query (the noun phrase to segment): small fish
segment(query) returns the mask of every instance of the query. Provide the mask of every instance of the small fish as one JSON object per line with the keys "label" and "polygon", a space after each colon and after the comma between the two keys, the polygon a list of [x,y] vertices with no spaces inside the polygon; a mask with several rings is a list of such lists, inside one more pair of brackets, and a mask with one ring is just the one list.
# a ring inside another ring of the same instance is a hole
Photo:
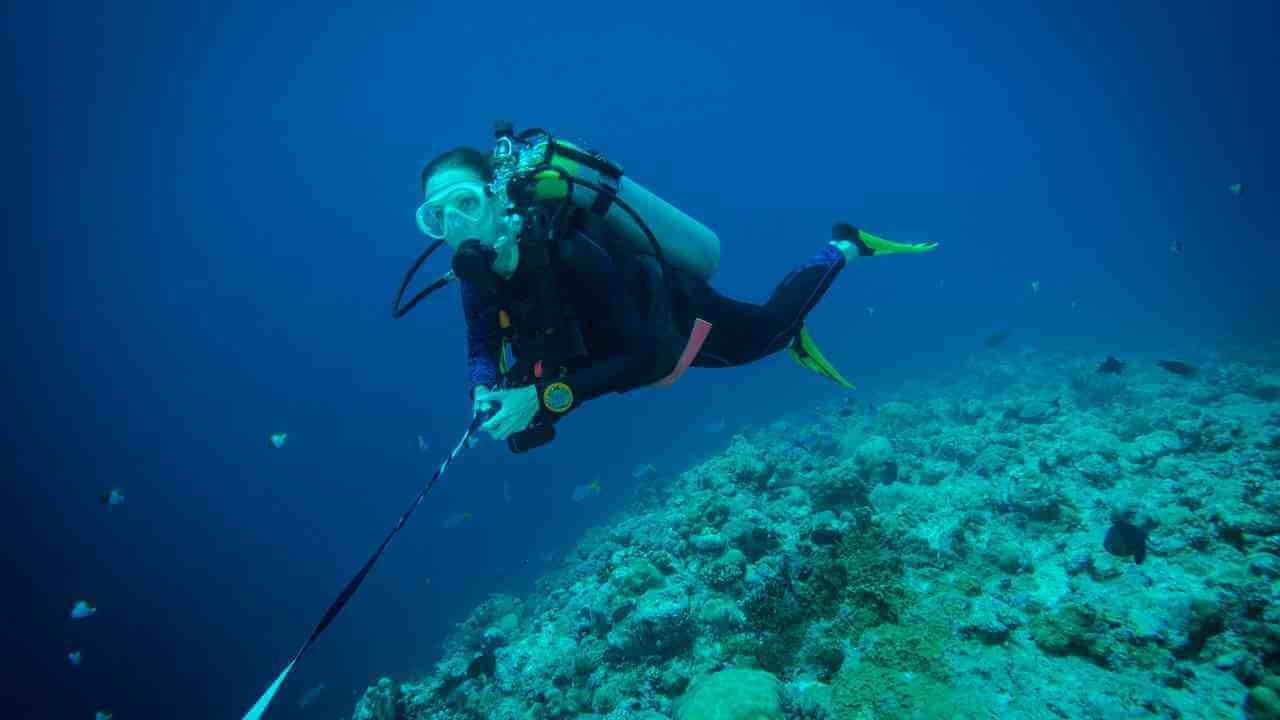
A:
{"label": "small fish", "polygon": [[571,500],[576,503],[581,501],[591,496],[601,494],[602,486],[598,475],[589,485],[577,485],[573,490],[571,496]]}
{"label": "small fish", "polygon": [[1162,360],[1155,363],[1160,367],[1171,373],[1181,376],[1188,377],[1198,374],[1198,368],[1183,362],[1175,361]]}
{"label": "small fish", "polygon": [[325,689],[325,684],[322,682],[310,689],[301,695],[298,705],[299,708],[305,708],[314,703],[319,696]]}
{"label": "small fish", "polygon": [[1184,244],[1182,240],[1178,239],[1173,239],[1170,244],[1169,249],[1172,254],[1181,255],[1184,249]]}
{"label": "small fish", "polygon": [[512,499],[511,487],[509,482],[504,481],[502,486],[503,496],[504,502],[509,504]]}
{"label": "small fish", "polygon": [[707,423],[704,428],[707,433],[712,434],[718,433],[724,430],[725,426],[725,420],[723,418]]}
{"label": "small fish", "polygon": [[865,307],[865,311],[868,317],[874,317],[875,312],[875,308],[870,306]]}
{"label": "small fish", "polygon": [[100,710],[95,713],[95,720],[113,720],[113,714],[109,712]]}
{"label": "small fish", "polygon": [[1246,190],[1246,186],[1241,183],[1234,183],[1229,186],[1229,191],[1234,195],[1238,196],[1242,194]]}
{"label": "small fish", "polygon": [[279,449],[285,445],[288,438],[288,432],[276,432],[270,434],[269,439],[270,446]]}
{"label": "small fish", "polygon": [[1096,369],[1096,373],[1101,374],[1120,374],[1123,370],[1125,363],[1109,355],[1103,363]]}
{"label": "small fish", "polygon": [[68,654],[68,659],[71,665],[76,666],[80,666],[82,659],[82,652],[79,650],[74,650]]}
{"label": "small fish", "polygon": [[1072,312],[1078,311],[1080,305],[1079,301],[1072,300],[1070,307]]}
{"label": "small fish", "polygon": [[97,612],[97,608],[93,607],[87,601],[81,600],[76,602],[70,612],[71,619],[82,619],[90,617]]}
{"label": "small fish", "polygon": [[1147,535],[1145,531],[1138,527],[1127,522],[1117,521],[1107,531],[1103,545],[1110,554],[1120,557],[1133,557],[1136,564],[1142,564],[1146,556]]}
{"label": "small fish", "polygon": [[443,529],[451,529],[459,527],[473,518],[472,512],[464,512],[449,516],[442,520],[440,526]]}
{"label": "small fish", "polygon": [[417,435],[416,438],[417,444],[417,448],[419,452],[426,452],[430,447],[430,442],[426,441],[422,435]]}
{"label": "small fish", "polygon": [[651,475],[656,474],[656,469],[654,465],[650,464],[634,465],[631,474],[633,478],[638,480]]}
{"label": "small fish", "polygon": [[110,508],[123,503],[125,499],[124,493],[118,489],[114,488],[100,497],[100,503]]}
{"label": "small fish", "polygon": [[1005,342],[1008,339],[1012,332],[1011,330],[1004,330],[993,333],[983,340],[985,348],[994,348],[999,346]]}
{"label": "small fish", "polygon": [[1040,290],[1040,281],[1036,280],[1030,282],[1030,286],[1034,293],[1038,293]]}

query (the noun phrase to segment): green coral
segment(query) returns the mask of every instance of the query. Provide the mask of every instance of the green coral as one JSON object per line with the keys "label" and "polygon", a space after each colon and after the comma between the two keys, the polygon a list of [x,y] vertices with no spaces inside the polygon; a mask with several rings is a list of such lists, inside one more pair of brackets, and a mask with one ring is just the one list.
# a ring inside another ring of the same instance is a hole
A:
{"label": "green coral", "polygon": [[741,580],[745,572],[746,558],[740,550],[730,549],[720,558],[703,566],[699,575],[711,588],[724,589]]}
{"label": "green coral", "polygon": [[864,644],[871,644],[861,659],[884,668],[918,674],[931,674],[941,681],[946,679],[942,663],[943,646],[949,631],[945,626],[927,622],[913,622],[909,625],[885,624],[867,632],[863,639]]}
{"label": "green coral", "polygon": [[1280,720],[1280,676],[1269,674],[1263,678],[1261,683],[1252,688],[1246,698],[1245,709],[1246,717],[1250,720]]}
{"label": "green coral", "polygon": [[986,717],[984,706],[954,689],[951,674],[944,661],[943,651],[952,630],[947,626],[914,613],[909,621],[899,624],[884,624],[866,633],[861,641],[866,650],[858,660],[846,662],[834,679],[832,687],[832,707],[835,718],[963,717]]}
{"label": "green coral", "polygon": [[867,626],[888,622],[897,622],[910,600],[909,592],[903,583],[904,569],[901,550],[877,526],[867,526],[847,534],[831,554],[816,561],[809,587],[811,604],[819,614],[831,615],[841,603],[848,603],[862,610]]}
{"label": "green coral", "polygon": [[635,557],[626,566],[613,571],[610,581],[620,594],[625,597],[637,597],[649,590],[661,586],[664,581],[663,575],[650,561],[642,557]]}
{"label": "green coral", "polygon": [[822,470],[811,490],[811,494],[814,506],[817,510],[865,506],[868,502],[869,485],[862,471],[862,466],[856,459],[850,458]]}
{"label": "green coral", "polygon": [[800,624],[772,632],[763,634],[760,644],[756,651],[756,660],[762,669],[781,674],[786,672],[787,668],[793,665],[804,640],[804,626]]}
{"label": "green coral", "polygon": [[1052,655],[1077,655],[1091,660],[1104,667],[1110,667],[1114,653],[1111,629],[1116,623],[1089,606],[1073,603],[1062,607],[1054,612],[1041,614],[1029,623],[1029,628],[1038,646],[1046,653]]}
{"label": "green coral", "polygon": [[771,673],[754,670],[731,669],[698,678],[675,704],[674,713],[675,720],[784,720],[781,705],[781,684]]}
{"label": "green coral", "polygon": [[390,678],[385,677],[380,679],[376,686],[368,688],[356,707],[353,716],[354,720],[399,720],[400,685]]}
{"label": "green coral", "polygon": [[932,677],[885,667],[869,662],[847,663],[838,675],[832,687],[831,707],[833,717],[852,720],[881,718],[989,718],[988,705],[975,698],[954,689],[946,682]]}

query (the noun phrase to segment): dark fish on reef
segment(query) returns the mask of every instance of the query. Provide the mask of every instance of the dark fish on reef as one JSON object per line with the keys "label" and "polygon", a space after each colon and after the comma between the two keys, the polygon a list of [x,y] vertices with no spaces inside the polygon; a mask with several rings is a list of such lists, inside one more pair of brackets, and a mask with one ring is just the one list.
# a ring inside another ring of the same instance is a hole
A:
{"label": "dark fish on reef", "polygon": [[1119,374],[1124,370],[1125,363],[1109,355],[1103,363],[1097,368],[1096,373],[1103,374]]}
{"label": "dark fish on reef", "polygon": [[1103,545],[1110,554],[1120,557],[1133,557],[1136,564],[1142,564],[1146,556],[1147,535],[1145,531],[1138,527],[1127,522],[1117,521],[1107,531]]}
{"label": "dark fish on reef", "polygon": [[485,653],[471,661],[466,671],[466,676],[473,679],[483,676],[494,676],[496,669],[496,656],[492,653]]}
{"label": "dark fish on reef", "polygon": [[1010,330],[1001,330],[986,337],[983,342],[986,348],[994,348],[1004,343],[1013,332]]}
{"label": "dark fish on reef", "polygon": [[839,417],[848,417],[852,415],[856,406],[856,401],[851,397],[846,397],[837,413]]}
{"label": "dark fish on reef", "polygon": [[1160,360],[1156,364],[1160,367],[1171,373],[1186,377],[1197,375],[1198,371],[1196,367],[1186,363],[1177,361]]}

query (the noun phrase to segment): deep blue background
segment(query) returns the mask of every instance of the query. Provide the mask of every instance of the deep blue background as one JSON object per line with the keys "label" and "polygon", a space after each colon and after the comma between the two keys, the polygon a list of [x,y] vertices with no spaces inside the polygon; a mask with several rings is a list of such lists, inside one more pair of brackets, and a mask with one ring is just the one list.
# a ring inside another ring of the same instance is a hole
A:
{"label": "deep blue background", "polygon": [[[18,664],[3,674],[6,717],[88,718],[101,706],[119,717],[239,718],[301,641],[330,599],[391,524],[468,419],[460,304],[453,288],[398,323],[388,317],[394,287],[423,244],[413,224],[421,164],[459,143],[487,148],[494,119],[546,127],[604,150],[637,179],[718,231],[725,249],[717,286],[741,298],[762,301],[786,269],[820,247],[837,217],[896,240],[942,242],[931,257],[859,260],[811,317],[812,333],[849,377],[870,393],[966,363],[993,329],[1015,328],[1009,347],[1201,356],[1223,337],[1275,337],[1277,208],[1267,174],[1277,161],[1275,4],[1122,2],[1126,9],[1015,2],[981,6],[811,3],[776,5],[668,3],[518,5],[443,3],[357,7],[263,3],[30,3],[6,5],[7,166],[5,420],[6,459],[4,644]],[[568,420],[554,446],[515,458],[491,440],[459,460],[354,601],[284,688],[273,717],[298,717],[297,696],[320,681],[328,685],[310,716],[349,714],[354,692],[383,674],[403,675],[434,662],[440,638],[490,591],[526,589],[548,552],[560,552],[624,498],[635,462],[673,469],[728,441],[702,429],[723,416],[729,429],[811,407],[833,396],[833,387],[778,357],[743,369],[693,372],[673,389],[602,399]],[[573,505],[571,488],[601,474],[604,495]],[[98,616],[73,624],[66,612],[82,596],[101,607]],[[112,485],[127,492],[126,504],[107,513],[96,498]],[[441,530],[440,518],[463,511],[475,514],[464,528]],[[265,436],[278,429],[292,434],[285,450],[268,450]],[[422,432],[437,449],[419,456],[413,437]],[[70,668],[64,654],[82,647],[85,664]]]}

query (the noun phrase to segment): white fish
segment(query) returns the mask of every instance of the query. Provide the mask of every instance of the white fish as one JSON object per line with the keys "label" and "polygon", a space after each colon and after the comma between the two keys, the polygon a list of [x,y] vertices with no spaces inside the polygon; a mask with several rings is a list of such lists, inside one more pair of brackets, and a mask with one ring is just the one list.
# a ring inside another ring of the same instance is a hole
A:
{"label": "white fish", "polygon": [[108,492],[101,496],[100,500],[102,504],[110,508],[123,503],[125,499],[124,493],[115,487]]}
{"label": "white fish", "polygon": [[1229,186],[1229,189],[1232,194],[1238,196],[1242,194],[1245,190],[1245,186],[1241,183],[1234,183]]}
{"label": "white fish", "polygon": [[422,435],[417,435],[417,447],[419,452],[423,452],[427,451],[430,447],[430,442],[426,441]]}
{"label": "white fish", "polygon": [[1040,281],[1036,280],[1029,283],[1034,293],[1038,293],[1040,289]]}
{"label": "white fish", "polygon": [[325,688],[325,684],[322,682],[301,695],[298,705],[299,708],[305,708],[314,703]]}
{"label": "white fish", "polygon": [[651,464],[635,465],[631,473],[633,478],[638,480],[650,475],[656,474],[656,467]]}
{"label": "white fish", "polygon": [[82,658],[82,654],[80,650],[74,650],[68,654],[68,659],[70,663],[74,666],[80,666]]}
{"label": "white fish", "polygon": [[112,720],[113,714],[109,712],[100,710],[95,713],[95,720]]}
{"label": "white fish", "polygon": [[97,609],[84,600],[81,600],[76,602],[71,610],[70,615],[71,619],[83,619],[91,616],[96,613]]}
{"label": "white fish", "polygon": [[271,446],[277,449],[279,449],[283,447],[287,441],[288,437],[288,432],[276,432],[270,434],[269,439]]}

